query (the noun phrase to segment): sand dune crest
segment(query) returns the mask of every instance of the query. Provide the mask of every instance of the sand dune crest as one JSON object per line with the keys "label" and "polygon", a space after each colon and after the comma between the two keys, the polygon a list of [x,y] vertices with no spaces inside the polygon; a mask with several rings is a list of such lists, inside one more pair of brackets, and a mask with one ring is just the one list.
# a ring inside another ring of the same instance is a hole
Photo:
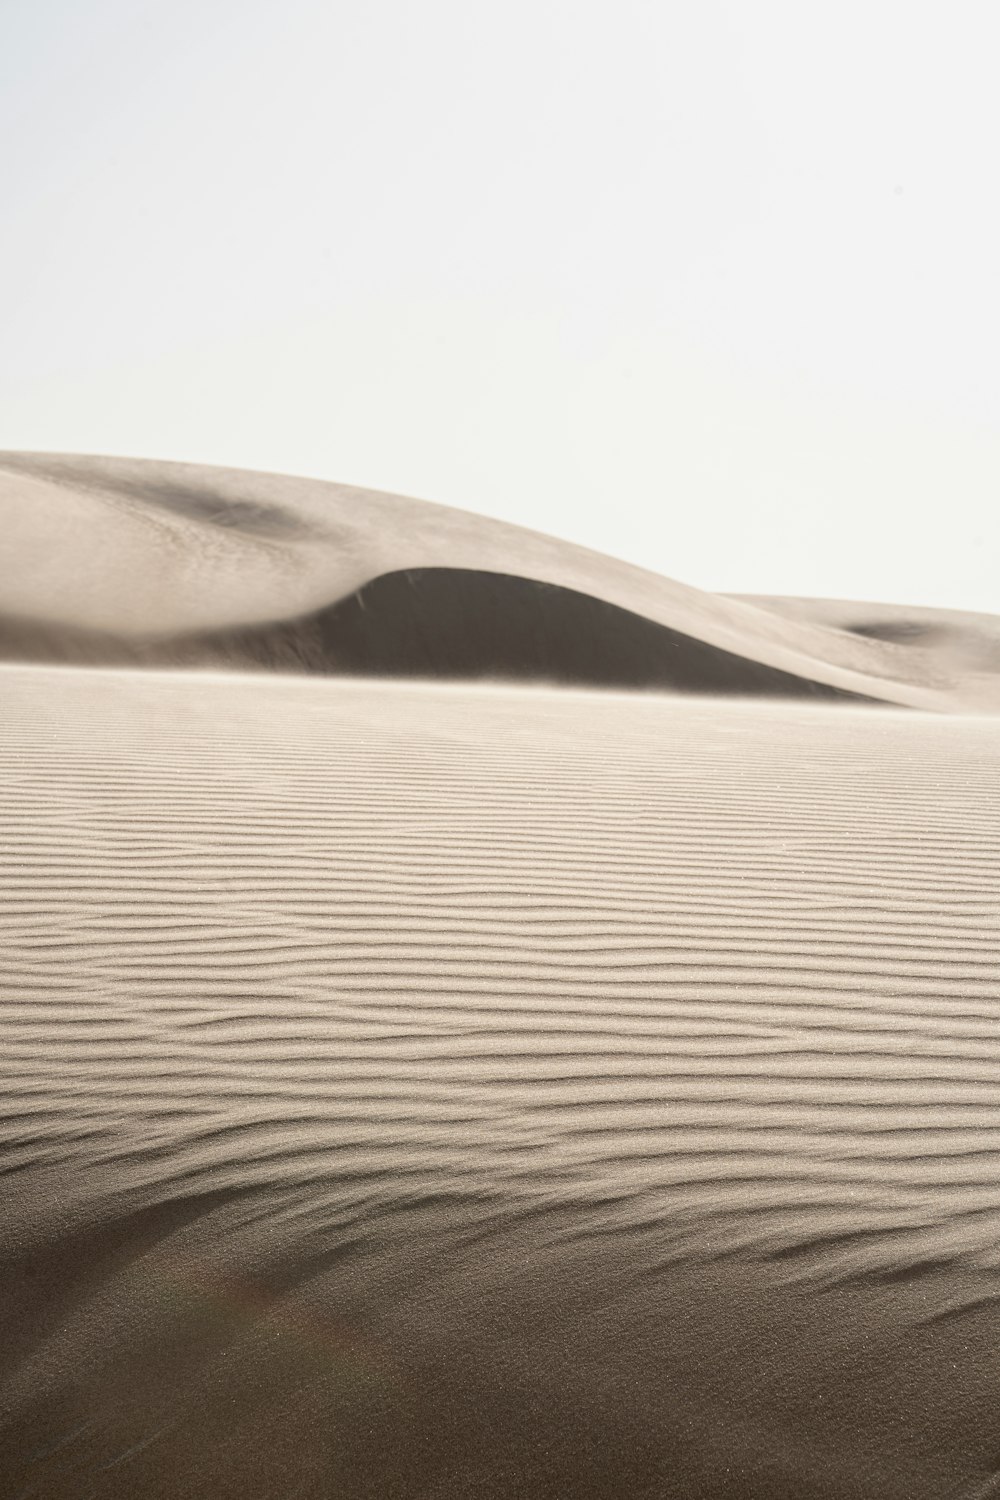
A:
{"label": "sand dune crest", "polygon": [[[0,508],[8,538],[8,563],[0,582],[0,649],[11,659],[78,659],[87,650],[98,664],[138,659],[170,665],[219,664],[218,632],[258,627],[255,648],[266,666],[274,654],[262,626],[275,627],[279,642],[295,631],[308,636],[319,614],[329,621],[338,605],[389,575],[440,570],[524,579],[596,601],[592,631],[615,629],[622,618],[607,613],[607,606],[664,629],[659,678],[642,665],[650,650],[644,643],[621,682],[666,681],[678,643],[691,641],[705,660],[713,652],[748,663],[749,692],[791,677],[843,694],[931,710],[1000,709],[996,675],[972,672],[952,654],[859,634],[788,611],[694,589],[623,562],[508,524],[415,500],[316,481],[189,465],[51,455],[7,454],[0,459]],[[536,639],[537,677],[559,678],[563,668],[544,633]],[[699,670],[696,662],[675,685],[688,686]],[[622,638],[620,652],[629,661],[635,648]],[[480,635],[478,653],[485,655],[489,638]]]}
{"label": "sand dune crest", "polygon": [[9,454],[0,464],[0,514],[9,544],[0,576],[0,921],[3,969],[0,1036],[0,1492],[26,1500],[566,1500],[985,1500],[1000,1493],[995,1413],[1000,1403],[1000,763],[995,720],[999,626],[987,618],[830,601],[732,599],[702,592],[552,539],[439,506],[312,481],[134,461]]}

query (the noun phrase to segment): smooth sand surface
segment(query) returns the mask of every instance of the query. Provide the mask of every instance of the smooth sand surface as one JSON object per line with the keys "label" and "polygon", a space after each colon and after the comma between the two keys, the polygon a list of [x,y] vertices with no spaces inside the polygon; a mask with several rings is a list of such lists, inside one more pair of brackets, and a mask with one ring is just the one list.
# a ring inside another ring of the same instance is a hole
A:
{"label": "smooth sand surface", "polygon": [[38,454],[0,454],[0,516],[6,557],[0,573],[0,658],[126,664],[504,676],[740,692],[843,694],[927,710],[1000,712],[1000,677],[929,639],[916,642],[859,634],[834,620],[697,589],[560,540],[445,506],[325,482],[182,464]]}
{"label": "smooth sand surface", "polygon": [[1000,670],[1000,616],[962,610],[823,599],[740,596],[745,602],[796,621],[819,625],[916,649],[935,661],[943,673],[965,683],[970,702],[975,693],[971,683],[980,682],[979,702],[986,704],[992,700]]}
{"label": "smooth sand surface", "polygon": [[1000,748],[994,719],[852,706],[547,689],[12,665],[1,668],[0,802],[6,978],[0,1024],[1,1474],[11,1498],[333,1500],[668,1497],[672,1500],[985,1500],[1000,1493]]}

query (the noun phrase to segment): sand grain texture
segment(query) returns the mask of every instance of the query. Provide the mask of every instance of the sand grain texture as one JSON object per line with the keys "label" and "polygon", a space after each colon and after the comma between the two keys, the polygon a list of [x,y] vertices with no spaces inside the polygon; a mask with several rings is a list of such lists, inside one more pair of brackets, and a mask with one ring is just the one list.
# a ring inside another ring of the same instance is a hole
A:
{"label": "sand grain texture", "polygon": [[617,1497],[976,1500],[1000,1493],[1000,1113],[998,745],[993,721],[865,708],[531,689],[10,666],[0,669],[5,715],[0,799],[6,963],[0,1115],[4,1275],[0,1467],[12,1496],[56,1497]]}
{"label": "sand grain texture", "polygon": [[1000,797],[1000,620],[953,611],[714,595],[497,520],[348,486],[176,464],[15,453],[0,458],[0,867],[3,979],[0,1024],[0,1495],[27,1500],[844,1500],[988,1500],[1000,1491]]}

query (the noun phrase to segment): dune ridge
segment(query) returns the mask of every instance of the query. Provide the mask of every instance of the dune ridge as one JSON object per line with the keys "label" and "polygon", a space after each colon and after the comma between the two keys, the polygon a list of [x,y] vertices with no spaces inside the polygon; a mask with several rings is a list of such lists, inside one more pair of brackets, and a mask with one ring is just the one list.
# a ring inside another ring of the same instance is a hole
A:
{"label": "dune ridge", "polygon": [[24,1495],[393,1497],[610,1496],[980,1500],[998,1491],[996,1330],[1000,1298],[1000,809],[996,731],[987,718],[621,693],[5,666],[0,807],[6,966],[0,1123],[5,1281],[1,1470]]}
{"label": "dune ridge", "polygon": [[510,575],[438,567],[383,574],[337,604],[303,617],[254,626],[153,638],[135,638],[22,619],[0,621],[0,656],[27,662],[280,672],[496,681],[660,689],[679,692],[858,700],[862,696],[731,653],[588,595]]}
{"label": "dune ridge", "polygon": [[[319,481],[182,464],[45,454],[0,455],[0,510],[7,536],[8,565],[0,584],[0,643],[8,620],[6,656],[60,656],[60,630],[90,633],[99,664],[136,658],[189,665],[198,635],[307,620],[348,600],[387,576],[417,570],[510,576],[587,597],[664,629],[664,660],[681,639],[750,663],[754,672],[794,677],[836,693],[936,711],[1000,710],[997,673],[970,672],[950,653],[861,635],[805,615],[698,590],[609,557],[516,526],[421,501]],[[174,641],[181,657],[160,654]],[[220,665],[209,649],[204,664]],[[757,677],[746,691],[761,690]]]}

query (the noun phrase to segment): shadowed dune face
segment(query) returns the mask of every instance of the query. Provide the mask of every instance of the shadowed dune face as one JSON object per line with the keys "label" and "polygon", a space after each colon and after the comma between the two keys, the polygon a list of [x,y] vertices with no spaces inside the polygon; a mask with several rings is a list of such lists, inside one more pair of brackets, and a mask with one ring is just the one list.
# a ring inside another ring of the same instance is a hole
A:
{"label": "shadowed dune face", "polygon": [[441,568],[409,570],[379,577],[342,605],[311,623],[337,666],[362,673],[424,676],[524,678],[606,686],[671,688],[691,692],[844,697],[851,695],[730,653],[579,592],[522,578]]}
{"label": "shadowed dune face", "polygon": [[[96,467],[93,460],[57,455],[33,455],[30,462],[21,462],[26,473],[83,494],[117,495],[136,504],[160,509],[197,522],[253,536],[288,538],[316,535],[317,528],[291,508],[212,487],[196,480],[184,480],[159,473],[161,466],[151,463],[104,464]],[[6,455],[6,464],[17,461],[17,455]]]}
{"label": "shadowed dune face", "polygon": [[988,679],[1000,680],[1000,617],[964,611],[913,606],[860,603],[856,601],[742,596],[749,603],[761,606],[785,618],[815,623],[872,641],[882,641],[929,657],[941,663],[943,668]]}
{"label": "shadowed dune face", "polygon": [[30,1500],[567,1500],[985,1500],[1000,1495],[1000,964],[1000,750],[991,720],[820,700],[870,694],[917,710],[993,703],[983,667],[1000,633],[987,618],[827,601],[722,599],[486,518],[338,486],[178,465],[23,455],[0,461],[0,506],[11,542],[0,578],[0,954],[0,1493]]}
{"label": "shadowed dune face", "polygon": [[850,623],[846,628],[855,634],[871,639],[884,641],[931,653],[939,662],[952,664],[953,670],[967,674],[977,674],[987,679],[1000,680],[1000,621],[974,617],[972,622],[956,622],[956,612],[941,612],[941,618],[935,618],[931,610],[918,619],[906,618],[907,611],[900,611],[900,618]]}
{"label": "shadowed dune face", "polygon": [[996,734],[990,722],[870,709],[613,694],[5,667],[1,787],[6,968],[1,1103],[0,1469],[15,1496],[283,1500],[647,1496],[681,1500],[980,1500],[996,1491],[1000,1246],[1000,820]]}
{"label": "shadowed dune face", "polygon": [[[220,502],[199,492],[196,488],[167,483],[155,484],[150,483],[137,491],[146,503],[211,525],[267,537],[293,537],[311,534],[310,530],[300,519],[277,507],[257,502],[230,499]],[[129,494],[136,494],[136,488],[130,485]]]}
{"label": "shadowed dune face", "polygon": [[[583,548],[494,520],[415,500],[316,481],[187,465],[53,455],[0,454],[0,520],[5,528],[6,556],[0,571],[0,636],[8,659],[111,663],[302,667],[323,670],[522,677],[613,685],[848,697],[944,711],[1000,711],[1000,676],[928,635],[918,646],[848,628],[851,622],[772,601],[713,595]],[[393,617],[405,618],[414,639],[405,642]],[[357,612],[370,603],[377,618],[362,622]]]}
{"label": "shadowed dune face", "polygon": [[0,619],[0,653],[9,660],[74,661],[80,664],[261,669],[425,678],[516,679],[611,687],[654,688],[700,693],[847,699],[858,696],[726,651],[576,591],[505,575],[442,568],[407,570],[379,577],[339,604],[299,619],[250,628],[147,640]]}
{"label": "shadowed dune face", "polygon": [[902,619],[895,621],[880,621],[851,623],[846,628],[855,634],[872,639],[889,641],[900,644],[917,644],[928,639],[934,639],[936,632],[932,629],[911,620]]}

